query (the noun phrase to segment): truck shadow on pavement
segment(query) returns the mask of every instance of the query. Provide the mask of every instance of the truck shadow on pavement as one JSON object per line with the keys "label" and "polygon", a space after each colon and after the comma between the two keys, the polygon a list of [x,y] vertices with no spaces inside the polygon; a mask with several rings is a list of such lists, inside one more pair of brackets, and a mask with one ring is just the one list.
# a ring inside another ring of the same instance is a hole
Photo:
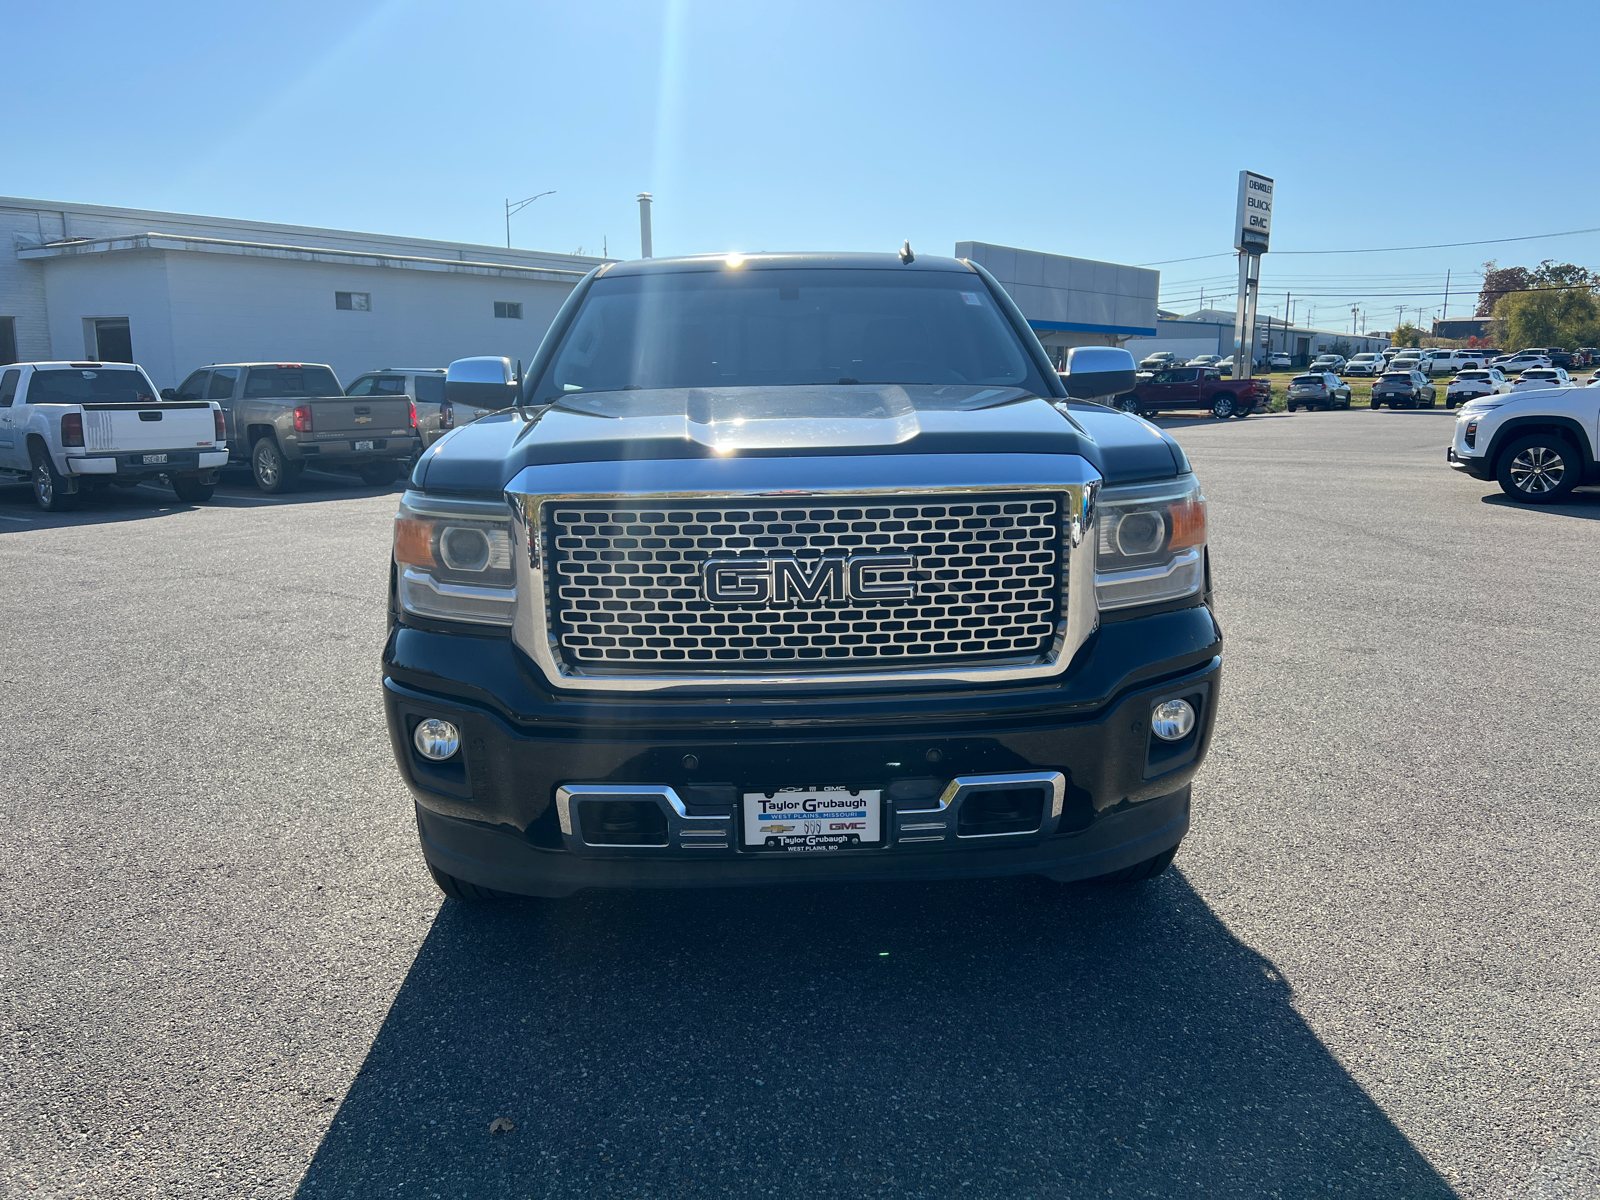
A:
{"label": "truck shadow on pavement", "polygon": [[157,518],[198,508],[259,508],[364,498],[392,493],[397,499],[406,486],[404,481],[374,487],[351,476],[307,472],[297,489],[271,497],[257,490],[247,470],[225,470],[212,500],[193,505],[178,499],[170,487],[153,482],[126,489],[113,487],[80,494],[75,507],[59,512],[46,512],[36,507],[28,484],[0,484],[0,533],[18,531],[29,527],[46,528]]}
{"label": "truck shadow on pavement", "polygon": [[1291,1007],[1291,989],[1268,962],[1234,938],[1176,870],[1135,892],[1056,887],[1039,880],[713,892],[595,894],[482,909],[446,902],[296,1193],[300,1197],[750,1194],[765,1188],[782,1195],[1120,1195],[1449,1196],[1455,1194],[1338,1063]]}

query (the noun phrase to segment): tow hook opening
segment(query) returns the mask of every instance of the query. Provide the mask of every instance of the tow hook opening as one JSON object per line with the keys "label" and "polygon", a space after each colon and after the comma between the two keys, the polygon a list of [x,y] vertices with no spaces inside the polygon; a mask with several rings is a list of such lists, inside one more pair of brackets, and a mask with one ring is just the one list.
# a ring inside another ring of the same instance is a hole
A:
{"label": "tow hook opening", "polygon": [[1034,786],[973,791],[964,798],[960,808],[957,834],[962,837],[972,837],[1036,832],[1042,824],[1045,801],[1045,788]]}
{"label": "tow hook opening", "polygon": [[587,845],[604,846],[666,846],[668,842],[668,824],[666,815],[659,805],[650,800],[617,800],[613,801],[589,801],[580,805],[580,825],[583,840]]}

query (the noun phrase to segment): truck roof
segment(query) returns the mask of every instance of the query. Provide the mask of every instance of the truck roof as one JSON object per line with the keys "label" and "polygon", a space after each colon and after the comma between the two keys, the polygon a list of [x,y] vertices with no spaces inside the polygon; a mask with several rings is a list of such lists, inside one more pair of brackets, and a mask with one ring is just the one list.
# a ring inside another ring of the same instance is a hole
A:
{"label": "truck roof", "polygon": [[37,369],[117,369],[142,370],[139,364],[131,363],[91,361],[36,361],[0,364],[0,369],[31,367]]}
{"label": "truck roof", "polygon": [[213,369],[224,367],[231,368],[242,368],[263,367],[296,369],[307,367],[319,367],[332,370],[327,364],[306,362],[237,362],[233,363],[220,363],[204,364],[195,368],[196,370]]}
{"label": "truck roof", "polygon": [[894,253],[839,252],[835,253],[764,253],[725,254],[632,260],[608,264],[598,269],[601,275],[636,275],[724,270],[735,262],[741,270],[783,269],[858,269],[932,271],[974,273],[971,266],[954,258],[918,255],[907,265]]}

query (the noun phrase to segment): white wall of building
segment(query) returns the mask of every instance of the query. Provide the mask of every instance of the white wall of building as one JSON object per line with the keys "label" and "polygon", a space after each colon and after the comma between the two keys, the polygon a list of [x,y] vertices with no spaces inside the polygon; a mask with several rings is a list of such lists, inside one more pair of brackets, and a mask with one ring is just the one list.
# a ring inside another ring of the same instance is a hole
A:
{"label": "white wall of building", "polygon": [[[183,252],[167,252],[176,377],[212,362],[282,361],[327,363],[345,383],[364,371],[385,366],[444,366],[454,359],[484,353],[528,360],[573,284],[516,279]],[[334,306],[337,291],[365,292],[371,296],[371,311],[340,311]],[[495,300],[522,303],[522,319],[494,318]],[[133,331],[135,357],[143,354],[137,330]]]}
{"label": "white wall of building", "polygon": [[[169,293],[166,255],[152,252],[103,257],[105,261],[67,260],[49,263],[43,279],[48,312],[47,341],[40,354],[43,358],[67,361],[98,357],[92,336],[86,333],[85,321],[107,318],[127,318],[136,359],[144,366],[158,387],[174,386],[175,378],[173,330],[168,302]],[[19,357],[28,360],[19,339]]]}
{"label": "white wall of building", "polygon": [[[552,317],[579,277],[604,259],[431,240],[152,211],[0,197],[0,317],[13,319],[20,360],[85,358],[84,319],[127,318],[135,356],[160,387],[173,386],[194,367],[218,361],[326,361],[346,381],[363,371],[387,365],[432,366],[477,353],[530,359]],[[334,291],[369,292],[371,311],[340,311],[334,307]],[[496,300],[523,304],[521,319],[494,318]]]}

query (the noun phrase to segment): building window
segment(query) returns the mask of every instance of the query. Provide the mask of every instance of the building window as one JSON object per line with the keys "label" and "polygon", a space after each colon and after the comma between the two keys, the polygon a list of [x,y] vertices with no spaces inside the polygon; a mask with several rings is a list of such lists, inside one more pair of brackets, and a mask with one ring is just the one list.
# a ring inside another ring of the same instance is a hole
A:
{"label": "building window", "polygon": [[337,310],[346,311],[370,311],[370,293],[335,291],[335,305]]}
{"label": "building window", "polygon": [[494,317],[499,318],[522,319],[522,304],[518,302],[511,302],[495,301],[494,306]]}
{"label": "building window", "polygon": [[15,318],[9,317],[0,317],[0,364],[9,364],[18,361],[15,334]]}

